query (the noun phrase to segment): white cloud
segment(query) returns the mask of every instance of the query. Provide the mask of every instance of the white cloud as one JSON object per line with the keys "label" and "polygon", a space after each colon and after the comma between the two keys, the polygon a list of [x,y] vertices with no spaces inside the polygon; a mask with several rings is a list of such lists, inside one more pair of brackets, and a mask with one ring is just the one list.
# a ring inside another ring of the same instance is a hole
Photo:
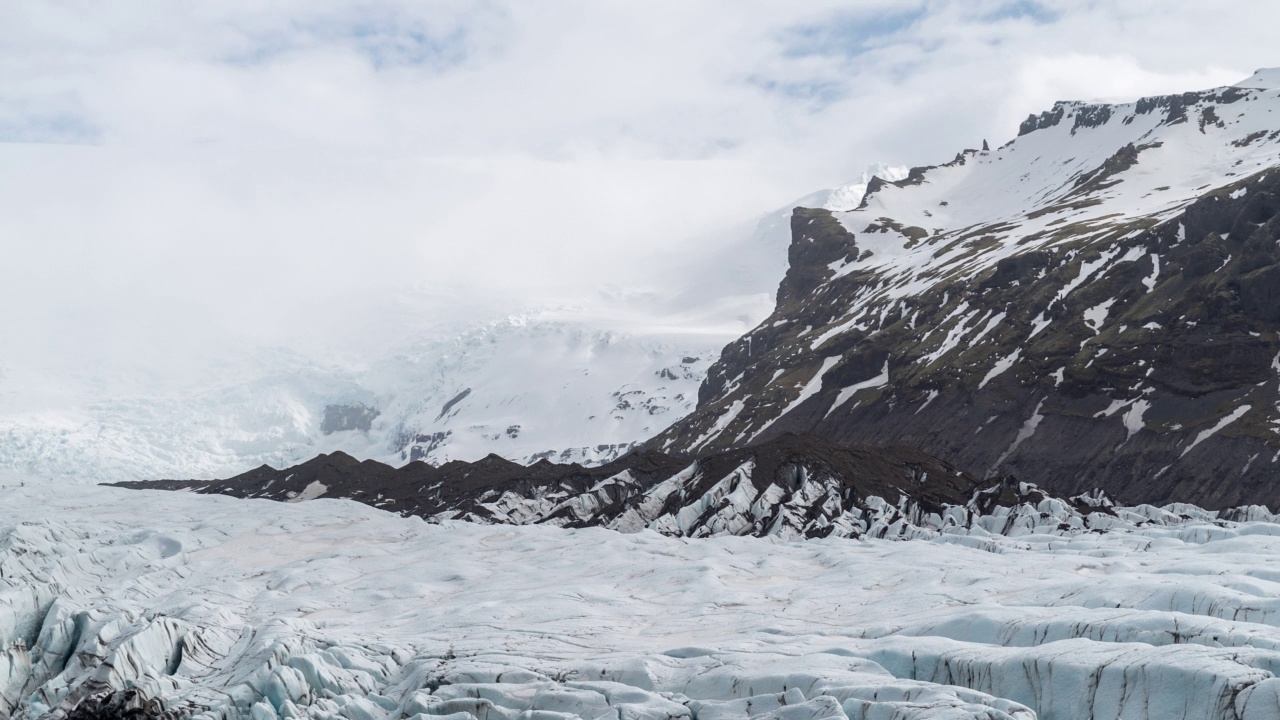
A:
{"label": "white cloud", "polygon": [[947,159],[961,148],[1010,138],[1021,119],[1061,98],[1131,97],[1232,82],[1267,63],[1280,8],[1249,7],[1248,17],[1192,2],[775,2],[730,0],[700,3],[496,2],[333,2],[177,4],[9,4],[0,8],[0,297],[7,309],[0,332],[53,354],[195,356],[242,335],[288,342],[288,326],[342,334],[359,314],[333,308],[375,305],[381,294],[404,287],[490,299],[576,294],[596,285],[661,284],[667,276],[656,259],[687,257],[691,244],[816,189],[854,179],[867,163],[923,164]]}

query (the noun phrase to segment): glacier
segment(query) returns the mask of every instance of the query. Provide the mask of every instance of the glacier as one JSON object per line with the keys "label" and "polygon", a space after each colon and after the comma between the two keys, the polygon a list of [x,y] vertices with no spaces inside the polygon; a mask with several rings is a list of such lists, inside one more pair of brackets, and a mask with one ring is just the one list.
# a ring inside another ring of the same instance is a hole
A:
{"label": "glacier", "polygon": [[[123,480],[141,477],[210,477],[237,472],[265,462],[289,463],[335,449],[385,461],[473,459],[494,451],[529,463],[541,458],[596,463],[614,459],[693,409],[701,379],[720,347],[739,332],[731,317],[720,325],[655,327],[653,320],[613,324],[572,309],[531,311],[490,321],[434,324],[417,336],[369,359],[329,358],[283,349],[250,350],[232,367],[220,367],[189,387],[169,388],[72,387],[19,371],[0,377],[0,467],[76,480]],[[60,388],[56,400],[30,402],[25,397],[45,382]]]}
{"label": "glacier", "polygon": [[295,503],[95,486],[75,487],[32,476],[7,475],[0,486],[0,712],[5,718],[321,719],[325,720],[649,718],[811,720],[826,718],[1275,718],[1280,701],[1280,523],[1260,507],[1237,512],[1231,521],[1189,506],[1132,509],[1107,527],[1068,536],[1028,532],[1011,537],[960,529],[911,540],[668,537],[655,532],[490,525],[400,517],[350,501],[324,498]]}

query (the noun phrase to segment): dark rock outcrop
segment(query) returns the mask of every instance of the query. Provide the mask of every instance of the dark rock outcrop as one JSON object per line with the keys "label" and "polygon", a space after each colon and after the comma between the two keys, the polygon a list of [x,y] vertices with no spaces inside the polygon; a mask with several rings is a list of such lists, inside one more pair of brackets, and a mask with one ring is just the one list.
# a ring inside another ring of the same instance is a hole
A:
{"label": "dark rock outcrop", "polygon": [[[168,480],[119,484],[134,489],[180,490],[291,502],[328,498],[352,499],[392,512],[435,520],[454,518],[493,523],[540,523],[568,527],[600,526],[631,530],[649,527],[665,533],[697,537],[724,534],[802,537],[863,534],[872,528],[868,516],[891,520],[942,514],[947,507],[962,506],[992,485],[920,451],[902,447],[847,447],[814,435],[785,434],[761,445],[715,453],[697,460],[650,451],[632,453],[606,465],[588,468],[540,461],[527,467],[492,455],[472,463],[454,461],[438,467],[414,461],[400,469],[337,452],[280,471],[266,465],[227,480],[203,481]],[[1015,492],[1023,502],[1043,499],[1043,494],[1031,499]]]}
{"label": "dark rock outcrop", "polygon": [[370,407],[362,403],[350,403],[338,405],[329,405],[325,407],[321,427],[322,433],[326,435],[351,430],[367,432],[372,428],[373,421],[381,414],[376,408]]}

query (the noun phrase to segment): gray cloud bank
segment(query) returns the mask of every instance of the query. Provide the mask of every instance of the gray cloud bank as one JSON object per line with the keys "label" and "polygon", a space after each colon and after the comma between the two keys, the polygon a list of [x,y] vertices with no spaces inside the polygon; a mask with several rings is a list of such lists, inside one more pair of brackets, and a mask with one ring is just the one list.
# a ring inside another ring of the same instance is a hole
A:
{"label": "gray cloud bank", "polygon": [[1127,97],[1227,84],[1279,59],[1270,54],[1280,8],[1263,3],[1134,2],[762,2],[439,2],[8,3],[0,7],[0,317],[4,361],[74,368],[96,363],[142,365],[158,375],[241,343],[291,343],[306,338],[394,335],[412,318],[495,310],[509,304],[587,297],[604,286],[661,292],[673,275],[665,266],[722,249],[751,219],[816,189],[851,180],[871,161],[918,165],[947,159],[961,148],[1009,138],[1022,118],[1057,99]]}

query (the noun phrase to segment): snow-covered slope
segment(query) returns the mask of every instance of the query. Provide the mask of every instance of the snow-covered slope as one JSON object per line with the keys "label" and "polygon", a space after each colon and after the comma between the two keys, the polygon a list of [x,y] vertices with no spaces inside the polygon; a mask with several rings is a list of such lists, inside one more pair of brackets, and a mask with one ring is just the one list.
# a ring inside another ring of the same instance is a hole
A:
{"label": "snow-covered slope", "polygon": [[[582,322],[514,318],[464,332],[445,341],[406,349],[373,365],[363,379],[372,397],[366,401],[359,397],[325,407],[329,417],[368,417],[362,407],[376,408],[377,416],[368,418],[367,434],[358,427],[344,432],[356,442],[375,439],[384,450],[369,448],[359,454],[442,463],[454,459],[476,459],[492,452],[527,463],[547,456],[556,460],[594,463],[611,460],[692,410],[698,383],[727,332],[615,331]],[[330,436],[344,434],[330,426]]]}
{"label": "snow-covered slope", "polygon": [[997,150],[966,150],[944,165],[913,169],[904,180],[873,179],[859,208],[840,212],[821,207],[793,214],[789,268],[774,315],[724,351],[701,391],[698,411],[663,434],[657,446],[680,451],[730,448],[790,430],[812,430],[845,442],[911,445],[978,472],[1011,473],[1072,493],[1099,485],[1116,494],[1148,500],[1192,500],[1215,506],[1280,500],[1280,491],[1269,482],[1280,456],[1280,396],[1275,359],[1280,352],[1280,262],[1280,90],[1273,71],[1262,71],[1239,86],[1104,105],[1065,101],[1023,123],[1020,136]]}
{"label": "snow-covered slope", "polygon": [[337,499],[292,503],[97,487],[66,494],[59,484],[13,478],[0,491],[0,624],[3,713],[6,717],[387,720],[414,718],[564,720],[582,718],[798,720],[908,718],[1199,720],[1275,718],[1280,702],[1280,620],[1275,603],[1280,524],[1216,519],[1189,507],[1142,511],[1162,521],[1067,536],[1025,533],[1015,538],[943,531],[931,541],[825,539],[790,543],[731,537],[692,541],[642,532],[421,522]]}
{"label": "snow-covered slope", "polygon": [[400,464],[409,459],[477,459],[492,451],[527,462],[544,456],[582,462],[608,461],[692,410],[700,380],[721,346],[741,330],[737,322],[718,327],[605,329],[602,323],[560,312],[510,317],[495,322],[440,328],[367,363],[322,362],[299,352],[267,351],[254,353],[237,371],[215,376],[198,387],[148,394],[113,394],[67,405],[9,408],[0,414],[0,465],[73,478],[211,477],[236,473],[265,462],[287,464],[336,449]]}
{"label": "snow-covered slope", "polygon": [[830,211],[846,212],[858,209],[873,179],[878,178],[882,181],[894,182],[906,179],[909,174],[909,168],[898,166],[892,166],[882,163],[876,163],[867,168],[856,182],[843,185],[829,192],[821,203],[806,206],[819,206]]}

